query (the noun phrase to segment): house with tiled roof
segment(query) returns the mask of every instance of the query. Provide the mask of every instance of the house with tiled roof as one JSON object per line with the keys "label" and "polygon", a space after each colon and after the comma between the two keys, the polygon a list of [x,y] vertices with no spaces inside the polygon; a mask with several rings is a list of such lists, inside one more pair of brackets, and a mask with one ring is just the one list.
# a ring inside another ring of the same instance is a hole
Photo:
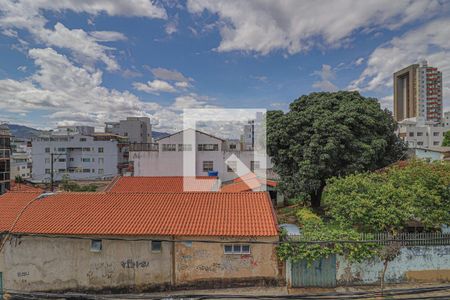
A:
{"label": "house with tiled roof", "polygon": [[237,284],[253,284],[257,282],[277,282],[281,277],[275,249],[278,238],[277,221],[267,192],[234,193],[200,192],[166,193],[130,192],[110,192],[95,193],[67,193],[9,192],[0,197],[0,271],[5,290],[34,291],[138,290],[143,291],[172,286],[216,287]]}
{"label": "house with tiled roof", "polygon": [[126,177],[119,176],[121,177],[114,178],[110,185],[109,184],[105,191],[116,192],[138,192],[161,193],[194,192],[205,192],[218,191],[220,187],[220,182],[217,177],[211,176],[184,177],[180,176],[140,176]]}

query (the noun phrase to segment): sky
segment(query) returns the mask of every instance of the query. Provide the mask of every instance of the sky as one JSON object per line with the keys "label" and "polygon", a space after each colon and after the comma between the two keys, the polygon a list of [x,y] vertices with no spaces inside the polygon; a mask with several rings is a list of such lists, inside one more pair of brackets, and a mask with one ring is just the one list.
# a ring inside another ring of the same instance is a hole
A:
{"label": "sky", "polygon": [[75,124],[103,127],[105,121],[117,121],[128,116],[150,116],[154,130],[172,132],[181,128],[183,108],[255,108],[287,110],[290,103],[302,95],[319,91],[357,90],[365,96],[376,97],[383,108],[392,109],[392,72],[425,59],[443,72],[444,110],[450,110],[450,1],[432,0],[364,0],[318,0],[312,1],[290,0],[189,0],[185,1],[115,0],[0,0],[0,120],[45,129]]}

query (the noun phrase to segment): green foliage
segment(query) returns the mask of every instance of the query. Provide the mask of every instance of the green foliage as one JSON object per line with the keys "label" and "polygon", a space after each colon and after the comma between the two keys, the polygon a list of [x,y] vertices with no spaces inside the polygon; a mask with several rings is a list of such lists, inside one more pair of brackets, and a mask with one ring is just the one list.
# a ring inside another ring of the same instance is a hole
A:
{"label": "green foliage", "polygon": [[18,183],[23,183],[24,182],[23,178],[19,175],[16,175],[15,178],[15,182]]}
{"label": "green foliage", "polygon": [[324,223],[320,217],[315,214],[310,210],[306,208],[302,208],[296,213],[301,227],[301,237],[292,239],[288,239],[283,236],[283,241],[277,248],[278,257],[283,260],[291,259],[293,261],[305,260],[309,263],[322,257],[327,257],[333,254],[344,255],[351,261],[359,261],[375,256],[380,247],[376,244],[372,243],[358,243],[360,240],[360,234],[356,231],[352,229],[343,229],[333,225]]}
{"label": "green foliage", "polygon": [[325,202],[328,207],[327,214],[340,226],[344,228],[353,228],[365,232],[382,232],[386,231],[394,234],[401,231],[412,220],[420,221],[427,229],[438,229],[443,224],[448,224],[450,220],[450,164],[441,162],[429,163],[422,161],[411,161],[406,167],[391,167],[383,172],[375,173],[362,173],[340,178],[333,178],[328,182]]}
{"label": "green foliage", "polygon": [[446,131],[448,132],[445,132],[442,144],[442,146],[446,147],[450,147],[450,131]]}
{"label": "green foliage", "polygon": [[97,186],[95,184],[91,184],[82,186],[72,181],[69,181],[69,180],[68,176],[63,176],[62,180],[61,181],[61,186],[64,191],[75,192],[94,192],[97,190]]}
{"label": "green foliage", "polygon": [[379,103],[376,99],[363,97],[357,92],[350,92],[342,91],[334,93],[313,93],[303,96],[291,103],[289,112],[271,111],[267,113],[267,146],[269,155],[273,158],[275,171],[281,176],[281,182],[279,187],[285,196],[292,198],[306,193],[313,207],[320,206],[321,195],[327,179],[336,176],[343,176],[357,172],[373,170],[383,167],[399,159],[405,153],[405,147],[403,143],[395,134],[396,124],[389,111],[381,109]]}

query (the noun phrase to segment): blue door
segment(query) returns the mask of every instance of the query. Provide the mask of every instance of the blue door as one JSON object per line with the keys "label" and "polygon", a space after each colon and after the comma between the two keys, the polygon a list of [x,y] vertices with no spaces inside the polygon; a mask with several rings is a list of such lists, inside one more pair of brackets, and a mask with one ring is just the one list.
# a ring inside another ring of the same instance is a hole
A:
{"label": "blue door", "polygon": [[327,258],[322,258],[313,262],[309,266],[306,260],[292,263],[291,276],[292,274],[292,287],[336,287],[336,255],[332,255]]}

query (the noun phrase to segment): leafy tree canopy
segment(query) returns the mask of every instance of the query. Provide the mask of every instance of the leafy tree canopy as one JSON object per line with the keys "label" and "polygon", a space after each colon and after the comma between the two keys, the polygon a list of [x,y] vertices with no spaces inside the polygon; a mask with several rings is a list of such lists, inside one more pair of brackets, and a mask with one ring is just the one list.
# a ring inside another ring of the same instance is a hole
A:
{"label": "leafy tree canopy", "polygon": [[389,232],[396,234],[406,227],[408,223],[413,220],[421,222],[428,229],[438,229],[441,225],[450,223],[450,164],[441,162],[429,163],[422,161],[412,161],[403,167],[391,167],[381,172],[356,174],[341,178],[334,178],[329,181],[324,199],[327,207],[327,213],[336,223],[345,228],[352,228],[365,232]]}
{"label": "leafy tree canopy", "polygon": [[287,197],[307,196],[314,207],[320,206],[321,197],[327,179],[336,176],[343,176],[357,172],[378,169],[398,160],[404,154],[405,146],[395,134],[396,124],[389,111],[381,109],[377,100],[373,98],[365,98],[357,92],[342,91],[334,93],[313,93],[307,96],[303,96],[291,103],[289,112],[271,111],[267,113],[267,135],[268,153],[272,156],[276,171],[281,177],[280,188]]}

